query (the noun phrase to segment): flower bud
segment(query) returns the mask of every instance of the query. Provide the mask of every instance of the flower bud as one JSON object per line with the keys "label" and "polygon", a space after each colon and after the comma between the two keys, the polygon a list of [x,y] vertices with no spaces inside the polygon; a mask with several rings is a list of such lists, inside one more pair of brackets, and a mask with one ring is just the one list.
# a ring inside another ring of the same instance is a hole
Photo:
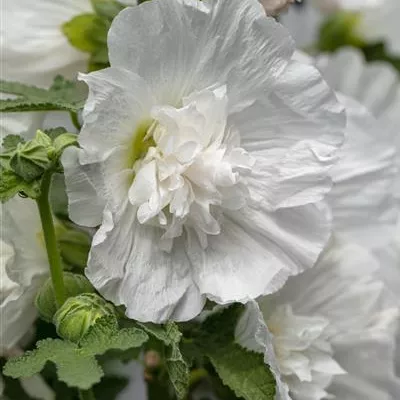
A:
{"label": "flower bud", "polygon": [[38,144],[33,140],[26,143],[19,143],[10,160],[10,167],[15,173],[26,181],[30,182],[38,178],[48,169],[51,164],[47,154],[47,148],[40,144]]}
{"label": "flower bud", "polygon": [[55,325],[59,336],[76,343],[86,334],[91,326],[94,325],[97,319],[110,315],[115,315],[114,307],[99,296],[94,293],[84,294],[69,298],[59,310],[55,314],[53,318],[53,322]]}
{"label": "flower bud", "polygon": [[[35,300],[35,304],[39,312],[40,317],[47,322],[52,322],[53,317],[57,310],[57,306],[54,294],[51,278],[50,277],[40,289]],[[76,296],[83,293],[94,293],[94,288],[84,276],[68,272],[64,272],[63,276],[65,289],[67,298]]]}

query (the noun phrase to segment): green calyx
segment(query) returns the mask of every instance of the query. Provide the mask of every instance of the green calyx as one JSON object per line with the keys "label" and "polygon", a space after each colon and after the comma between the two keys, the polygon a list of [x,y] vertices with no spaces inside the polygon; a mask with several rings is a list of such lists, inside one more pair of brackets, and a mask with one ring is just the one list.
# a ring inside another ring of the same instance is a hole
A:
{"label": "green calyx", "polygon": [[54,315],[53,318],[53,322],[56,326],[57,332],[62,338],[72,342],[77,343],[81,340],[88,331],[91,326],[95,325],[96,321],[103,317],[116,315],[114,307],[99,296],[93,293],[85,293],[74,297],[70,297]]}
{"label": "green calyx", "polygon": [[71,45],[79,50],[90,54],[89,65],[89,70],[92,71],[105,68],[109,65],[107,43],[107,35],[113,19],[125,6],[114,0],[91,0],[94,13],[81,14],[62,25],[62,31],[67,38]]}
{"label": "green calyx", "polygon": [[[57,306],[51,278],[49,278],[40,289],[35,300],[35,304],[39,312],[40,317],[47,322],[52,322],[53,317],[57,310]],[[63,277],[64,285],[67,299],[84,293],[94,293],[95,290],[85,276],[68,272],[64,272]]]}
{"label": "green calyx", "polygon": [[358,26],[360,19],[359,13],[353,12],[346,12],[344,11],[336,13],[329,18],[321,25],[319,39],[318,50],[323,51],[332,52],[343,46],[351,46],[360,48],[364,46],[365,44],[363,40],[358,33]]}
{"label": "green calyx", "polygon": [[3,140],[2,147],[2,151],[0,155],[0,200],[3,202],[8,200],[18,193],[22,194],[26,197],[30,197],[36,200],[40,195],[40,183],[45,173],[59,172],[62,168],[59,160],[65,148],[72,145],[77,145],[77,136],[66,132],[61,133],[53,138],[39,129],[32,140],[26,141],[21,137],[16,135],[9,135]]}

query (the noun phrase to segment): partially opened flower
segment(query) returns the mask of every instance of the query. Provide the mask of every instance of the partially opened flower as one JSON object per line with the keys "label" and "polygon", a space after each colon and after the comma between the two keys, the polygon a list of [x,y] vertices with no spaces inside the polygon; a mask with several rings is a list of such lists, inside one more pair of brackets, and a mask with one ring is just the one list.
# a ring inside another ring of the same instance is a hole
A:
{"label": "partially opened flower", "polygon": [[272,334],[272,342],[281,378],[288,387],[290,396],[294,400],[320,400],[331,397],[343,400],[355,400],[398,399],[400,394],[400,382],[394,373],[395,336],[398,328],[399,310],[382,282],[377,279],[375,275],[379,268],[379,264],[371,254],[360,246],[347,243],[336,236],[321,257],[316,266],[300,275],[290,278],[281,291],[274,295],[265,297],[259,301],[268,329]]}
{"label": "partially opened flower", "polygon": [[290,275],[294,275],[312,266],[323,248],[330,234],[329,216],[325,207],[319,203],[330,189],[329,171],[343,138],[344,115],[334,96],[314,68],[291,61],[293,45],[285,29],[267,16],[256,0],[202,2],[154,1],[121,11],[111,26],[108,40],[111,68],[82,76],[89,86],[89,97],[84,110],[84,126],[79,139],[81,150],[68,150],[64,158],[71,218],[80,225],[101,226],[94,238],[86,273],[93,284],[107,299],[126,306],[129,317],[141,320],[163,321],[167,319],[187,320],[199,313],[207,297],[218,303],[241,302],[278,290]]}

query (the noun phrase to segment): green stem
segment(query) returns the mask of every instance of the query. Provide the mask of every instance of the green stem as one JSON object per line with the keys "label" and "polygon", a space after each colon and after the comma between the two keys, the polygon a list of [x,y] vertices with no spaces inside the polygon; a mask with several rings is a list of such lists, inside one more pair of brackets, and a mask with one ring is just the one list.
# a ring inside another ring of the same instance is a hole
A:
{"label": "green stem", "polygon": [[57,242],[49,198],[50,189],[52,176],[52,172],[46,172],[43,176],[41,187],[41,194],[37,201],[44,237],[50,269],[50,271],[56,302],[59,308],[63,304],[66,299],[66,295],[63,278],[63,270],[61,258]]}
{"label": "green stem", "polygon": [[79,390],[79,394],[80,400],[95,400],[95,397],[92,389],[88,389],[90,390]]}
{"label": "green stem", "polygon": [[73,124],[75,128],[79,131],[81,130],[81,126],[79,122],[78,116],[76,112],[70,111],[70,117]]}

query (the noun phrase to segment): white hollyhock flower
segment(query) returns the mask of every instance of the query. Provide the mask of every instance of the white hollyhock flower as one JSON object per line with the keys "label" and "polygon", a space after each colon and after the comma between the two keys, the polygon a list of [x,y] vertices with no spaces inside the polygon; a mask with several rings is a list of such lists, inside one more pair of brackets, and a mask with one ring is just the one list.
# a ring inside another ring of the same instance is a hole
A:
{"label": "white hollyhock flower", "polygon": [[[359,50],[351,48],[346,48],[330,55],[326,54],[319,56],[316,60],[316,65],[330,85],[336,90],[356,100],[366,107],[379,121],[385,127],[384,131],[385,135],[380,134],[378,140],[386,146],[387,153],[393,152],[394,144],[396,145],[396,150],[397,170],[399,170],[400,164],[400,136],[399,132],[400,118],[400,78],[397,70],[388,63],[378,61],[372,62],[366,62],[365,58]],[[396,178],[395,191],[395,197],[400,200],[400,182]],[[365,164],[369,161],[365,158]],[[377,137],[378,133],[373,136]],[[354,147],[358,147],[357,143]],[[388,194],[388,190],[384,193]]]}
{"label": "white hollyhock flower", "polygon": [[80,136],[81,150],[68,150],[63,159],[70,202],[70,216],[76,223],[91,226],[101,225],[93,241],[86,274],[97,289],[109,300],[126,306],[128,317],[143,320],[190,319],[200,312],[207,297],[219,303],[247,300],[279,289],[287,278],[313,265],[331,233],[327,209],[319,203],[330,189],[328,173],[342,140],[343,112],[331,92],[312,67],[290,61],[293,45],[285,29],[265,15],[262,6],[254,0],[199,2],[155,1],[122,11],[116,18],[109,32],[110,68],[81,77],[89,86],[89,97],[84,110],[84,126]]}
{"label": "white hollyhock flower", "polygon": [[[391,66],[381,62],[366,63],[363,56],[358,50],[344,49],[332,55],[322,55],[316,59],[316,64],[333,88],[362,103],[368,110],[364,109],[353,100],[342,98],[348,114],[347,142],[341,150],[341,161],[333,168],[332,173],[335,185],[329,197],[333,210],[335,230],[344,234],[350,239],[372,250],[382,263],[381,273],[388,285],[396,294],[400,283],[400,272],[398,264],[398,256],[390,244],[395,236],[396,222],[398,218],[398,200],[400,196],[399,168],[400,164],[399,148],[400,98],[400,80],[397,72]],[[374,118],[369,113],[373,114]]]}
{"label": "white hollyhock flower", "polygon": [[343,400],[356,400],[397,399],[400,395],[400,382],[394,373],[394,359],[395,337],[398,326],[399,311],[385,287],[376,277],[379,265],[375,258],[360,246],[348,243],[336,237],[323,254],[315,267],[295,277],[290,278],[282,290],[271,296],[267,296],[259,301],[267,326],[272,335],[272,343],[280,375],[293,400],[320,400],[331,396]]}
{"label": "white hollyhock flower", "polygon": [[40,286],[49,273],[49,268],[41,230],[41,225],[35,202],[31,200],[16,197],[1,206],[1,225],[0,242],[1,246],[0,317],[2,321],[0,328],[0,343],[2,351],[11,349],[24,337],[31,328],[37,315],[34,304],[34,299]]}

